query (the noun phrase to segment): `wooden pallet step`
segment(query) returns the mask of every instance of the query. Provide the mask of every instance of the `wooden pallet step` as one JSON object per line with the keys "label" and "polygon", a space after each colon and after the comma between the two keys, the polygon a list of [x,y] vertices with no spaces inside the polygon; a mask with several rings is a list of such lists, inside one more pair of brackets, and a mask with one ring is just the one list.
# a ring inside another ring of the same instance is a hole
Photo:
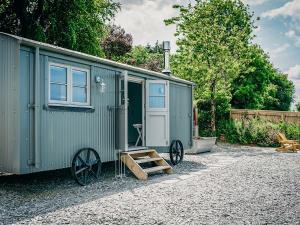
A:
{"label": "wooden pallet step", "polygon": [[[143,150],[124,152],[122,154],[121,159],[126,166],[130,169],[137,178],[141,180],[145,180],[148,178],[148,174],[151,173],[158,171],[161,171],[167,174],[171,174],[172,172],[172,167],[158,154],[156,150],[152,149],[147,149],[149,150]],[[146,163],[148,162],[154,162],[152,163],[156,165],[154,167],[143,169],[141,165],[142,163]]]}
{"label": "wooden pallet step", "polygon": [[162,158],[143,158],[139,159],[135,159],[135,162],[139,164],[150,162],[153,162],[163,160]]}
{"label": "wooden pallet step", "polygon": [[163,170],[171,169],[171,166],[154,166],[156,167],[146,168],[148,169],[142,169],[147,173],[151,173]]}
{"label": "wooden pallet step", "polygon": [[145,150],[139,150],[135,151],[123,152],[122,154],[132,155],[141,154],[146,154],[156,151],[153,149],[149,149]]}

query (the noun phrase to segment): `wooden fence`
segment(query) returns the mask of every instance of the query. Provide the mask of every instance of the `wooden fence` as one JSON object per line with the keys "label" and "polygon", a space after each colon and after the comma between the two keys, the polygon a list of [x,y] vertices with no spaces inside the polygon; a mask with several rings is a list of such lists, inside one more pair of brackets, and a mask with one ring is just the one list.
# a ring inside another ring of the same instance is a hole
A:
{"label": "wooden fence", "polygon": [[290,123],[295,123],[300,124],[300,112],[277,111],[265,110],[255,110],[237,109],[233,109],[230,113],[230,118],[240,120],[244,118],[259,118],[274,122],[284,121]]}

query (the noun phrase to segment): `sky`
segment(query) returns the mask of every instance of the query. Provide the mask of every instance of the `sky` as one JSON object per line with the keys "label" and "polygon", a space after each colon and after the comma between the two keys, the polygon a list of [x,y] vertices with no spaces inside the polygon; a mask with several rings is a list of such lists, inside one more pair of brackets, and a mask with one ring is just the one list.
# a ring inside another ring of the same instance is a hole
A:
{"label": "sky", "polygon": [[[258,27],[255,32],[256,37],[253,41],[261,46],[265,51],[269,53],[272,62],[276,68],[288,74],[288,78],[294,82],[296,89],[295,98],[295,102],[300,102],[300,0],[243,0],[255,14],[255,17],[260,17],[260,19],[256,24]],[[116,15],[115,23],[123,27],[128,33],[132,34],[134,45],[145,45],[148,43],[154,44],[157,40],[161,42],[165,40],[171,41],[172,52],[176,51],[176,40],[174,36],[175,30],[175,26],[165,26],[163,20],[178,15],[177,10],[173,9],[171,5],[178,4],[185,5],[189,3],[193,3],[193,0],[118,0],[121,4],[121,11]]]}

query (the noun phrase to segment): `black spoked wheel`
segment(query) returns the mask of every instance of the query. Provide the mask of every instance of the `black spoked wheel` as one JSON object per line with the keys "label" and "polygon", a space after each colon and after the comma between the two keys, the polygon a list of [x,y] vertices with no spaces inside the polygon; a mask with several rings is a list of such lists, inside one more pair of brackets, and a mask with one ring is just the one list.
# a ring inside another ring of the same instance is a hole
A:
{"label": "black spoked wheel", "polygon": [[182,142],[179,140],[173,140],[171,144],[169,154],[170,152],[170,159],[172,164],[175,165],[179,164],[183,159],[184,155],[184,150]]}
{"label": "black spoked wheel", "polygon": [[99,155],[94,149],[89,148],[85,148],[80,150],[75,154],[75,155],[72,161],[72,173],[77,183],[83,186],[87,185],[93,181],[98,180],[101,172],[101,161]]}

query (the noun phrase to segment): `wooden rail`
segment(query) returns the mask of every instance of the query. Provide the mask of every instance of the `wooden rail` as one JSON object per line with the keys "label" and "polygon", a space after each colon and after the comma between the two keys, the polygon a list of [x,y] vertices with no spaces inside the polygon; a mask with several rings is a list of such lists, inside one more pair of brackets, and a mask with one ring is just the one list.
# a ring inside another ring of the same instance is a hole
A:
{"label": "wooden rail", "polygon": [[274,122],[278,122],[283,121],[290,123],[293,123],[300,124],[300,112],[277,111],[265,110],[256,110],[238,109],[232,109],[230,113],[230,118],[232,119],[241,120],[244,118],[250,118],[248,119],[255,118],[259,118]]}

